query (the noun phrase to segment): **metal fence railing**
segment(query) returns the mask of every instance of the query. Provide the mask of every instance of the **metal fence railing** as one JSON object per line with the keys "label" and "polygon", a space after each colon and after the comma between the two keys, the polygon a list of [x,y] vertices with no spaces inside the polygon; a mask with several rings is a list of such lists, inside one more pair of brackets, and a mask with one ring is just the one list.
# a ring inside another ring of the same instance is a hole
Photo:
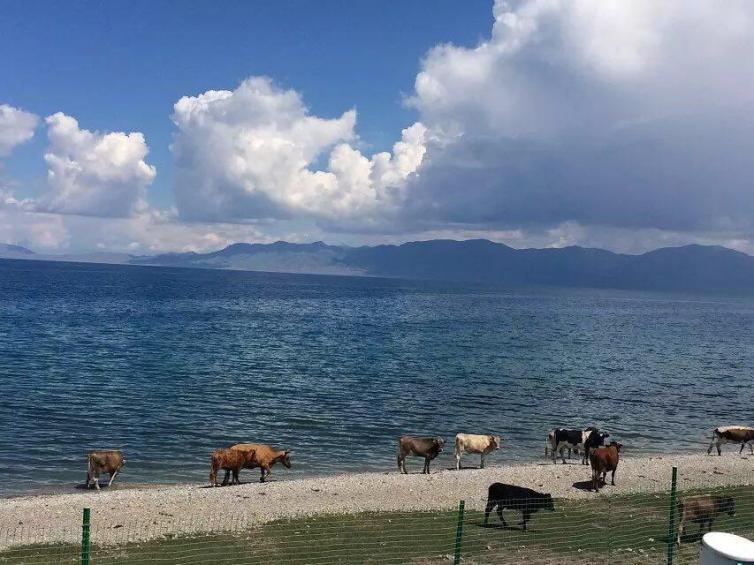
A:
{"label": "metal fence railing", "polygon": [[[509,503],[503,513],[504,525],[493,508],[486,524],[484,508],[468,508],[462,502],[453,510],[418,512],[380,512],[300,517],[253,525],[248,516],[231,512],[215,516],[198,526],[191,516],[164,516],[162,520],[135,521],[122,524],[105,516],[84,514],[80,529],[58,533],[54,539],[27,523],[0,533],[0,563],[82,563],[86,564],[197,563],[368,563],[372,564],[405,563],[429,564],[452,563],[698,563],[700,524],[692,518],[713,518],[712,528],[749,537],[754,536],[754,486],[739,486],[678,492],[677,499],[674,492],[597,495],[589,498],[555,499],[553,511],[545,508],[534,511],[531,500]],[[527,504],[532,511],[525,531],[519,523]],[[683,518],[684,532],[679,546],[676,536]],[[679,513],[679,501],[684,502],[685,518]],[[698,514],[706,509],[712,511],[708,517]]]}

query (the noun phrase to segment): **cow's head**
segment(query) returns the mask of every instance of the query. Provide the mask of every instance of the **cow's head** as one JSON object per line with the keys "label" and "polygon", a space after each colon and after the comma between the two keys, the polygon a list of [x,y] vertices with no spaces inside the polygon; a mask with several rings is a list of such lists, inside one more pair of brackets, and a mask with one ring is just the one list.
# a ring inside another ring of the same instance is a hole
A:
{"label": "cow's head", "polygon": [[620,443],[615,441],[611,441],[613,442],[610,442],[609,447],[615,447],[617,452],[620,452],[623,446],[624,445]]}
{"label": "cow's head", "polygon": [[551,511],[555,511],[553,499],[551,494],[544,494],[540,500],[541,508]]}
{"label": "cow's head", "polygon": [[490,437],[489,435],[490,442],[492,447],[497,450],[501,447],[501,443],[503,438],[501,436],[497,436],[491,435]]}
{"label": "cow's head", "polygon": [[605,439],[611,436],[610,435],[610,434],[606,432],[598,432],[597,435],[597,441],[598,445],[604,445]]}
{"label": "cow's head", "polygon": [[442,452],[444,447],[445,442],[444,438],[438,436],[434,438],[434,442],[438,453]]}
{"label": "cow's head", "polygon": [[281,459],[281,463],[287,468],[290,469],[291,467],[291,459],[290,457],[292,453],[292,451],[291,451],[285,450],[283,456]]}

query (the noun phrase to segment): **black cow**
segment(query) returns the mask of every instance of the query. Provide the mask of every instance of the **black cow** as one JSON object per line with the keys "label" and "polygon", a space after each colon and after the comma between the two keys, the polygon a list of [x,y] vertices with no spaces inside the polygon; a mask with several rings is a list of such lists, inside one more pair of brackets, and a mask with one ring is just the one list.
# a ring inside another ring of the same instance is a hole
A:
{"label": "black cow", "polygon": [[611,435],[606,432],[601,432],[594,428],[589,428],[590,431],[584,442],[584,450],[582,462],[585,464],[589,459],[590,452],[598,447],[605,446],[605,439]]}
{"label": "black cow", "polygon": [[493,508],[497,507],[497,513],[504,527],[508,526],[502,514],[504,509],[517,510],[521,512],[523,522],[519,523],[524,531],[527,529],[527,523],[533,513],[541,509],[554,511],[552,495],[538,492],[528,488],[500,483],[493,483],[488,490],[488,501],[485,509],[484,526],[488,524],[489,515]]}

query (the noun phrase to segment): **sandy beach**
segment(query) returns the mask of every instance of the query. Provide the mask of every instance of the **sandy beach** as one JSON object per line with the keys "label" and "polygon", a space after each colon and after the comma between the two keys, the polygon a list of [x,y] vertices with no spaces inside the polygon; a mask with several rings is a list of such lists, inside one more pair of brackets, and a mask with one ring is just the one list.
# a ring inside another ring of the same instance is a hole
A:
{"label": "sandy beach", "polygon": [[[670,487],[671,467],[678,466],[680,490],[754,484],[754,457],[727,453],[722,456],[682,455],[622,458],[616,477],[617,487],[607,486],[598,495],[585,489],[591,473],[575,459],[564,465],[544,461],[510,466],[495,466],[489,462],[487,469],[466,468],[459,471],[438,468],[429,476],[417,474],[421,466],[417,459],[409,463],[413,474],[401,475],[392,470],[384,473],[356,473],[286,481],[285,469],[275,468],[272,480],[265,484],[250,482],[237,486],[209,488],[206,484],[134,487],[123,484],[100,492],[79,490],[66,494],[15,497],[0,500],[0,548],[33,542],[74,542],[79,539],[82,508],[89,507],[92,511],[94,536],[100,544],[121,543],[127,531],[128,541],[145,541],[166,534],[196,534],[230,530],[280,519],[328,513],[346,513],[453,509],[464,498],[469,509],[480,510],[484,508],[487,487],[494,481],[512,483],[550,493],[557,498],[590,498],[640,492],[667,491]],[[246,471],[241,480],[257,479],[256,473]]]}

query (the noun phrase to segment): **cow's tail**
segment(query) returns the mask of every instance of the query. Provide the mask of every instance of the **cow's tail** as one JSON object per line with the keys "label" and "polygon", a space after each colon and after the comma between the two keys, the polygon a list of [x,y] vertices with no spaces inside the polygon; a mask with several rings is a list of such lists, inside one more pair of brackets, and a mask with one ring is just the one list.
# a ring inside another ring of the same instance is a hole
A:
{"label": "cow's tail", "polygon": [[712,432],[711,440],[708,449],[707,454],[709,455],[711,452],[715,444],[722,436],[718,428],[715,428]]}
{"label": "cow's tail", "polygon": [[556,448],[555,441],[555,431],[550,431],[547,437],[545,447],[545,457],[547,457],[550,452],[555,458],[555,452]]}
{"label": "cow's tail", "polygon": [[91,456],[88,457],[87,468],[87,477],[86,484],[87,488],[88,488],[92,480],[93,472],[92,460]]}
{"label": "cow's tail", "polygon": [[214,454],[210,458],[210,471],[209,476],[210,486],[215,487],[217,484],[217,478],[218,462]]}

